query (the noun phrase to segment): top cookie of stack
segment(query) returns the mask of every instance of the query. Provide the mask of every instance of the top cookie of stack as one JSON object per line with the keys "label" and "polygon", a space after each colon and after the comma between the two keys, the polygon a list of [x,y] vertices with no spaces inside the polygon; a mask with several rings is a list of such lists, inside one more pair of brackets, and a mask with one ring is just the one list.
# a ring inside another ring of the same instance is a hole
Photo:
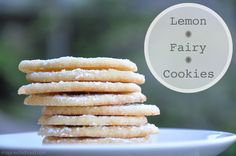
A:
{"label": "top cookie of stack", "polygon": [[44,141],[48,143],[63,142],[61,143],[80,142],[84,143],[89,142],[94,142],[94,140],[99,140],[106,143],[113,141],[118,141],[113,139],[116,138],[124,139],[119,141],[127,141],[127,138],[133,138],[133,140],[128,139],[128,141],[141,142],[147,136],[158,131],[157,127],[151,124],[148,124],[145,115],[158,115],[159,111],[158,107],[151,105],[137,104],[146,101],[146,97],[141,93],[141,89],[137,84],[143,84],[145,80],[144,76],[134,72],[138,69],[134,63],[126,59],[103,58],[60,57],[62,58],[47,60],[24,60],[19,65],[19,70],[26,73],[26,78],[31,84],[25,85],[19,88],[18,94],[23,94],[30,95],[25,99],[24,103],[28,105],[33,105],[44,106],[39,122],[42,125],[39,133],[45,137]]}

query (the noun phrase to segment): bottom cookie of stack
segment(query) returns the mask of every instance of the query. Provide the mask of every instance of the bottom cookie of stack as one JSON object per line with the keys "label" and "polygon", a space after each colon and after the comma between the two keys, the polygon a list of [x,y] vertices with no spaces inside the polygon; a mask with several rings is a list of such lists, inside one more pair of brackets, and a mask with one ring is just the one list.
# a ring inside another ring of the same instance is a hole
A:
{"label": "bottom cookie of stack", "polygon": [[82,143],[86,142],[89,143],[107,143],[112,142],[117,143],[134,142],[139,143],[148,141],[147,137],[150,135],[158,132],[158,128],[155,125],[151,124],[143,124],[145,125],[133,126],[41,126],[39,133],[40,135],[45,136],[44,141],[44,143]]}
{"label": "bottom cookie of stack", "polygon": [[99,138],[83,137],[77,138],[79,137],[58,137],[48,136],[43,139],[43,144],[137,144],[146,143],[150,143],[150,139],[148,135],[148,137],[134,138]]}
{"label": "bottom cookie of stack", "polygon": [[151,124],[148,124],[145,116],[105,116],[83,115],[72,116],[70,115],[42,115],[39,119],[38,123],[42,125],[39,131],[39,134],[45,137],[43,141],[44,144],[71,144],[88,143],[97,144],[95,143],[104,144],[109,144],[132,143],[149,143],[148,135],[158,132],[158,128]]}

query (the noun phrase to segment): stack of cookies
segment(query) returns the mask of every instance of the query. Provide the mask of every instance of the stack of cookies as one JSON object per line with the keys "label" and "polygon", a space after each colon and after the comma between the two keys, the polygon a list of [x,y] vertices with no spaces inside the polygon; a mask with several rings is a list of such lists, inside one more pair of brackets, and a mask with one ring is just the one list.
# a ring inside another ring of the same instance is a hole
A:
{"label": "stack of cookies", "polygon": [[41,125],[39,132],[44,138],[43,143],[134,143],[140,143],[148,141],[148,136],[158,132],[158,128],[155,125],[147,123],[147,119],[145,116],[157,115],[160,113],[158,106],[141,104],[146,101],[146,97],[141,93],[141,89],[139,85],[144,83],[145,79],[143,75],[136,73],[137,69],[136,65],[132,62],[126,59],[104,58],[63,57],[49,60],[24,60],[19,65],[19,70],[26,73],[26,79],[30,84],[19,87],[18,94],[30,95],[24,101],[25,105],[43,106],[42,115],[37,122]]}

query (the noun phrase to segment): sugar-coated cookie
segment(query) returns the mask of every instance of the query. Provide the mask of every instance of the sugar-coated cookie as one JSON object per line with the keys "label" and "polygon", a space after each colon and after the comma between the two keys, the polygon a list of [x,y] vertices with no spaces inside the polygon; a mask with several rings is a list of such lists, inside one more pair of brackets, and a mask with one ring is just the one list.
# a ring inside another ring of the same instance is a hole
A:
{"label": "sugar-coated cookie", "polygon": [[52,106],[44,107],[42,111],[42,114],[47,115],[80,115],[84,114],[91,115],[105,115],[124,116],[150,116],[159,115],[160,113],[160,111],[158,107],[154,105],[136,104],[129,104],[131,105],[127,105],[101,106],[83,107],[69,106],[71,107],[63,106],[64,107]]}
{"label": "sugar-coated cookie", "polygon": [[34,83],[26,85],[23,86],[19,88],[18,93],[19,94],[27,94],[25,95],[34,94],[51,93],[70,92],[88,92],[113,93],[121,93],[136,92],[140,92],[141,88],[136,84],[132,83],[122,83],[118,82],[114,83],[108,82],[67,82],[59,81],[61,82],[43,83]]}
{"label": "sugar-coated cookie", "polygon": [[24,103],[28,105],[50,106],[91,106],[112,105],[118,105],[134,103],[141,103],[145,101],[146,101],[146,96],[144,95],[140,92],[133,92],[135,93],[117,94],[81,94],[77,95],[67,94],[45,95],[46,94],[31,95],[25,98]]}
{"label": "sugar-coated cookie", "polygon": [[151,124],[144,124],[146,125],[134,126],[88,126],[90,127],[80,126],[41,126],[40,131],[39,129],[39,134],[43,136],[48,136],[67,137],[99,137],[126,138],[131,138],[144,137],[148,135],[153,134],[158,132],[158,128],[155,125]]}
{"label": "sugar-coated cookie", "polygon": [[30,82],[50,82],[69,81],[80,81],[80,82],[85,81],[89,81],[108,82],[117,82],[132,83],[143,84],[145,80],[144,76],[140,74],[129,71],[120,71],[112,69],[104,70],[89,70],[79,69],[75,69],[70,71],[66,70],[59,71],[55,72],[34,72],[26,74],[26,80]]}
{"label": "sugar-coated cookie", "polygon": [[88,58],[77,57],[65,56],[67,57],[62,57],[53,59],[45,60],[25,60],[21,61],[18,67],[20,71],[27,73],[43,71],[43,72],[54,71],[59,71],[64,69],[67,70],[72,70],[77,68],[86,69],[114,69],[128,71],[137,71],[137,67],[136,64],[127,59],[107,58],[106,57]]}
{"label": "sugar-coated cookie", "polygon": [[130,138],[85,138],[77,138],[69,137],[71,138],[65,137],[56,137],[48,136],[43,139],[43,144],[136,144],[151,143],[151,141],[150,137]]}
{"label": "sugar-coated cookie", "polygon": [[91,115],[71,116],[59,115],[49,116],[44,115],[40,117],[38,121],[38,124],[45,125],[59,125],[78,126],[84,125],[87,126],[95,126],[99,125],[114,126],[118,126],[137,125],[142,125],[147,123],[147,121],[146,117],[142,116],[137,117],[127,116],[97,116]]}

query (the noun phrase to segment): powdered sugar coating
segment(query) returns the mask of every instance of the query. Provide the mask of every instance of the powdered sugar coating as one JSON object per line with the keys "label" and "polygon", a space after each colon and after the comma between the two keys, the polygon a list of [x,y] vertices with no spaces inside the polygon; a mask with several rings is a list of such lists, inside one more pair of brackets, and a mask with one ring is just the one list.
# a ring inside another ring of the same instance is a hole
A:
{"label": "powdered sugar coating", "polygon": [[119,82],[132,83],[143,84],[145,80],[144,76],[140,74],[129,71],[120,71],[112,69],[104,70],[91,70],[79,69],[69,70],[65,70],[54,72],[35,72],[29,73],[26,75],[26,79],[30,82],[49,82],[68,81],[91,81],[110,82]]}
{"label": "powdered sugar coating", "polygon": [[120,93],[139,92],[141,91],[141,88],[137,85],[133,83],[122,83],[118,82],[114,83],[108,82],[67,82],[59,81],[61,82],[41,83],[34,83],[26,85],[23,86],[19,88],[18,93],[19,94],[27,94],[25,95],[32,94],[52,93],[67,92],[101,92]]}
{"label": "powdered sugar coating", "polygon": [[129,138],[144,137],[148,135],[153,134],[158,132],[158,128],[155,125],[151,124],[144,124],[146,125],[134,126],[96,126],[82,127],[78,127],[72,126],[74,127],[62,126],[41,126],[40,131],[39,129],[39,134],[43,136],[48,136],[67,137],[103,137],[122,138]]}
{"label": "powdered sugar coating", "polygon": [[139,92],[133,92],[135,93],[119,94],[92,94],[72,95],[65,94],[51,95],[31,95],[26,98],[24,102],[25,104],[30,105],[50,106],[92,106],[111,105],[118,105],[132,103],[141,103],[145,101],[146,101],[146,96]]}
{"label": "powdered sugar coating", "polygon": [[147,121],[146,117],[142,116],[141,117],[121,116],[100,116],[88,115],[72,116],[58,115],[48,116],[44,115],[39,118],[38,123],[42,125],[58,125],[79,126],[83,125],[86,126],[96,126],[100,125],[113,126],[117,126],[138,125],[142,125],[147,123]]}
{"label": "powdered sugar coating", "polygon": [[63,69],[72,70],[77,68],[88,69],[114,69],[128,71],[137,71],[137,67],[136,64],[127,59],[105,58],[107,57],[87,58],[77,57],[65,56],[67,57],[63,57],[47,60],[38,60],[40,59],[34,60],[24,60],[20,62],[19,66],[19,70],[23,72],[28,73],[42,71],[59,71]]}
{"label": "powdered sugar coating", "polygon": [[151,143],[151,138],[150,140],[148,136],[147,137],[133,138],[76,138],[70,137],[72,138],[64,137],[46,137],[43,139],[43,143],[46,144],[81,144],[138,144]]}
{"label": "powdered sugar coating", "polygon": [[79,115],[83,114],[98,115],[112,115],[117,116],[115,115],[122,116],[150,116],[159,115],[160,113],[160,111],[158,107],[154,105],[146,104],[129,104],[128,105],[124,105],[100,106],[93,106],[83,107],[69,106],[71,107],[64,106],[60,107],[56,106],[52,106],[44,107],[42,111],[43,114],[48,115]]}

